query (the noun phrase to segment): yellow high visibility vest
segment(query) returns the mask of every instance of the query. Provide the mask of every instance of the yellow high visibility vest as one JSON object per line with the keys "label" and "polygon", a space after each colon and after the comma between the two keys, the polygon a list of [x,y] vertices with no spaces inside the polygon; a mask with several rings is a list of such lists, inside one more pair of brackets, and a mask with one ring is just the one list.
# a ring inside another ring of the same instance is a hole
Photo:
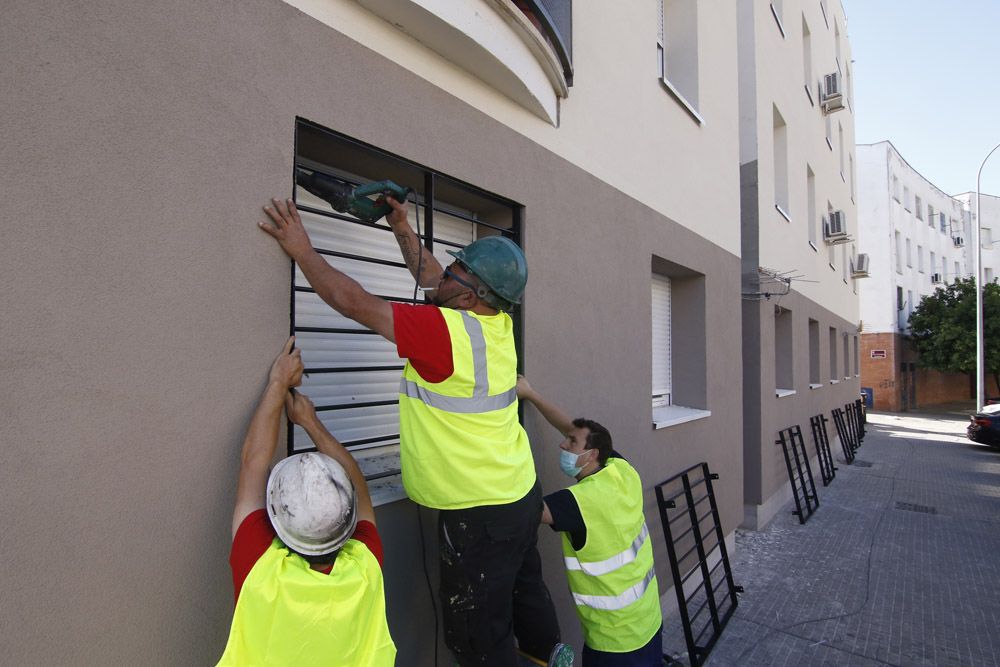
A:
{"label": "yellow high visibility vest", "polygon": [[513,322],[505,312],[490,316],[441,308],[451,340],[454,373],[438,384],[427,382],[407,362],[401,379],[399,400],[402,480],[409,497],[420,505],[440,509],[454,509],[511,503],[525,496],[535,483],[535,469],[527,435],[519,423],[516,390],[517,361],[513,335]]}
{"label": "yellow high visibility vest", "polygon": [[290,551],[276,538],[247,575],[239,596],[226,649],[218,666],[325,665],[344,667],[388,667],[394,665],[396,649],[389,633],[386,620],[382,573],[377,560],[365,545],[350,539],[342,548],[330,575],[314,571],[302,557]]}
{"label": "yellow high visibility vest", "polygon": [[578,551],[574,550],[569,535],[562,532],[563,551],[569,584],[583,629],[587,646],[598,651],[622,653],[642,648],[659,631],[662,619],[650,540],[644,517],[641,480],[633,467],[621,458],[609,458],[604,468],[568,488],[577,502],[586,526],[586,544]]}

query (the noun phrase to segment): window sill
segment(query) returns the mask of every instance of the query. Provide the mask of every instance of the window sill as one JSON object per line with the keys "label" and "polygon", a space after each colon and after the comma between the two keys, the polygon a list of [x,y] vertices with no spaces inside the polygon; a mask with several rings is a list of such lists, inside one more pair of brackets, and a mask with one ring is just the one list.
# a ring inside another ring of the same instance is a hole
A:
{"label": "window sill", "polygon": [[814,252],[818,252],[818,248],[815,242],[811,241],[808,241],[808,245],[812,248]]}
{"label": "window sill", "polygon": [[689,422],[705,418],[711,416],[711,411],[675,405],[656,407],[652,409],[652,428],[656,430]]}
{"label": "window sill", "polygon": [[826,137],[825,139],[828,146],[831,151],[833,150],[833,146],[832,141],[830,137]]}
{"label": "window sill", "polygon": [[682,107],[695,122],[699,125],[704,125],[704,120],[700,115],[694,105],[664,76],[659,79],[661,84]]}
{"label": "window sill", "polygon": [[829,268],[834,271],[836,271],[836,268],[834,264],[832,263],[828,263]]}
{"label": "window sill", "polygon": [[777,398],[781,398],[793,395],[797,393],[795,389],[786,389],[780,388],[775,390],[775,394]]}
{"label": "window sill", "polygon": [[804,84],[804,89],[807,96],[809,100],[811,106],[816,106],[812,96],[809,84]]}
{"label": "window sill", "polygon": [[842,379],[845,381],[850,381],[851,379],[851,377],[850,376],[846,376]]}
{"label": "window sill", "polygon": [[839,384],[839,380],[835,379],[832,379],[829,381],[831,385],[834,385]]}
{"label": "window sill", "polygon": [[812,390],[817,389],[823,387],[823,383],[810,383],[808,388]]}
{"label": "window sill", "polygon": [[775,209],[787,222],[791,222],[790,216],[779,204],[775,204]]}
{"label": "window sill", "polygon": [[368,479],[368,484],[373,506],[378,506],[404,499],[408,496],[403,488],[400,470],[400,454],[396,447],[388,451],[382,448],[376,448],[366,451],[353,450],[352,454],[356,459],[363,473]]}
{"label": "window sill", "polygon": [[843,182],[846,183],[846,177],[843,171],[840,171],[840,176]]}

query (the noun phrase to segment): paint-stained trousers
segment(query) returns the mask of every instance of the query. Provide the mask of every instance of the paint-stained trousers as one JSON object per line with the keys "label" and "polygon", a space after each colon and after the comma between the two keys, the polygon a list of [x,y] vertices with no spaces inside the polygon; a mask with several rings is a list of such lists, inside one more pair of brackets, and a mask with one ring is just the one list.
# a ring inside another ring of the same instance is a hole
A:
{"label": "paint-stained trousers", "polygon": [[536,544],[542,506],[541,490],[537,482],[528,494],[514,503],[457,510],[443,510],[439,512],[440,586],[445,642],[461,666],[513,667],[518,664],[514,644],[515,637],[521,650],[544,661],[560,638],[559,626],[551,598],[542,578],[541,563]]}

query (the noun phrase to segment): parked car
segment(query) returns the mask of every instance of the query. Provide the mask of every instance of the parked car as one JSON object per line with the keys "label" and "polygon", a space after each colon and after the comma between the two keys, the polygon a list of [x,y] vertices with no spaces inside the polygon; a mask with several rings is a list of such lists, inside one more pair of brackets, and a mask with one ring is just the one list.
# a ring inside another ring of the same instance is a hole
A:
{"label": "parked car", "polygon": [[967,428],[967,436],[972,441],[995,447],[1000,447],[1000,403],[994,403],[983,407],[980,411],[970,417],[970,423]]}

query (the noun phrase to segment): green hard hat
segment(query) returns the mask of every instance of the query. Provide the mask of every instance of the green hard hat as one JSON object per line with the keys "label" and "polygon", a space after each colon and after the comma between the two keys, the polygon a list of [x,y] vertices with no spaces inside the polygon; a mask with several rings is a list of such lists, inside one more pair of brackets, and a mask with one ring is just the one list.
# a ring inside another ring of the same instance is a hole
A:
{"label": "green hard hat", "polygon": [[458,251],[447,250],[448,254],[453,256],[494,293],[509,304],[520,304],[528,274],[526,259],[520,247],[508,238],[501,236],[489,236],[478,240]]}

